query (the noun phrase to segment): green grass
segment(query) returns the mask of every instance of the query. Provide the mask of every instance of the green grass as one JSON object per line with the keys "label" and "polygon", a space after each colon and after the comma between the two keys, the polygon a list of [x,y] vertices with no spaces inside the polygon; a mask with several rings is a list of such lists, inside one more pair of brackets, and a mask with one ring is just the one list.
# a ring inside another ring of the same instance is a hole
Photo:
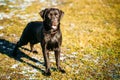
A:
{"label": "green grass", "polygon": [[[62,57],[65,57],[65,59],[60,61],[63,68],[65,68],[65,69],[67,73],[66,74],[62,74],[56,70],[52,69],[52,75],[49,77],[44,76],[41,71],[37,69],[32,67],[30,64],[34,65],[35,66],[44,70],[44,66],[38,65],[34,62],[30,60],[23,57],[22,60],[26,62],[23,62],[17,61],[13,58],[12,58],[1,52],[0,57],[0,74],[0,79],[15,79],[13,80],[22,79],[32,79],[59,80],[119,80],[120,78],[120,1],[118,0],[65,0],[61,0],[62,4],[59,4],[57,7],[65,12],[64,16],[61,22],[61,28],[63,36],[62,51]],[[9,13],[12,11],[16,11],[14,16],[13,14],[12,19],[6,19],[0,20],[0,25],[5,27],[4,29],[0,30],[0,33],[4,33],[4,36],[0,37],[2,39],[4,39],[11,42],[12,43],[16,43],[20,36],[26,24],[30,21],[34,21],[34,17],[38,19],[38,20],[42,20],[38,14],[41,8],[44,7],[48,7],[45,5],[49,3],[47,3],[41,4],[43,3],[39,3],[37,1],[33,2],[31,6],[27,8],[26,9],[25,11],[21,11],[21,9],[10,9],[6,6],[0,6],[0,12],[4,12]],[[34,54],[22,49],[20,50],[31,57],[33,57],[41,62],[43,62],[42,53],[39,44],[35,46],[39,53],[40,54]],[[16,16],[18,14],[22,15],[31,14],[28,16],[28,20],[24,19],[22,19]],[[51,62],[51,66],[55,68],[56,68],[55,63],[56,62]],[[15,68],[10,68],[15,64],[19,65]],[[51,59],[54,59],[54,55],[52,53],[51,55]],[[25,47],[29,49],[29,45],[25,46]],[[37,70],[36,73],[30,71]]]}

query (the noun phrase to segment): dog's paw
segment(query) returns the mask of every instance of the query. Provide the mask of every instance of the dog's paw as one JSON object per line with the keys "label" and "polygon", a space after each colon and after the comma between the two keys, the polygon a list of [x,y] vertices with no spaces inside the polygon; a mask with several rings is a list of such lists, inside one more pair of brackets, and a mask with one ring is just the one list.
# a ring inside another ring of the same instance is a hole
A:
{"label": "dog's paw", "polygon": [[36,54],[38,54],[38,51],[36,50],[31,51]]}
{"label": "dog's paw", "polygon": [[62,73],[66,73],[67,72],[63,69],[58,70]]}
{"label": "dog's paw", "polygon": [[49,68],[48,70],[44,71],[43,74],[45,76],[51,76],[51,72]]}
{"label": "dog's paw", "polygon": [[66,73],[66,71],[60,67],[58,67],[58,70],[62,73]]}
{"label": "dog's paw", "polygon": [[51,72],[46,72],[45,75],[47,76],[51,76]]}

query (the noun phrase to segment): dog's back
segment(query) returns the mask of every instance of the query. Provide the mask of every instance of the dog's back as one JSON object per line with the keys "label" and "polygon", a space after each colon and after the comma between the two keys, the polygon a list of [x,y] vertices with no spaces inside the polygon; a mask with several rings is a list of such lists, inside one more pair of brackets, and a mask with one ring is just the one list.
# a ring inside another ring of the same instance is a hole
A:
{"label": "dog's back", "polygon": [[28,23],[26,27],[23,32],[19,42],[24,45],[26,45],[29,41],[31,44],[35,44],[41,41],[42,31],[43,26],[43,22],[37,21],[32,22]]}

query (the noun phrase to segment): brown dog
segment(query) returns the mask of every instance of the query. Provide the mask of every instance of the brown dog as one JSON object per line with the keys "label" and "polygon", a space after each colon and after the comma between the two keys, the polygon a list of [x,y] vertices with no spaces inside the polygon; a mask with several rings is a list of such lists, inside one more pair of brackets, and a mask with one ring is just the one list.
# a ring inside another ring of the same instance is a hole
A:
{"label": "brown dog", "polygon": [[18,52],[17,51],[18,47],[20,47],[27,44],[29,41],[30,43],[31,51],[33,51],[33,48],[34,44],[39,43],[40,41],[41,45],[44,59],[46,69],[46,73],[47,75],[51,75],[50,69],[49,58],[49,51],[51,51],[51,50],[55,52],[56,65],[59,71],[62,71],[60,72],[65,73],[65,69],[64,71],[60,66],[60,51],[61,51],[60,47],[62,43],[62,36],[60,28],[60,21],[62,17],[64,14],[64,12],[56,8],[47,8],[45,9],[40,12],[40,16],[43,18],[43,22],[37,22],[39,21],[33,22],[28,23],[28,24],[24,30],[20,39],[17,43],[13,52],[14,56],[18,55],[14,53]]}

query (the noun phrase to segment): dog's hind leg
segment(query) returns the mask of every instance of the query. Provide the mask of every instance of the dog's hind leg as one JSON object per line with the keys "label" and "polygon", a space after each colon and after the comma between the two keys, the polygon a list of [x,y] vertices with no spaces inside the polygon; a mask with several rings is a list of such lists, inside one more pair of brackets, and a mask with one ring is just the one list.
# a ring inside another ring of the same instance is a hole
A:
{"label": "dog's hind leg", "polygon": [[30,42],[30,46],[31,50],[29,51],[33,52],[33,50],[34,44],[31,44]]}
{"label": "dog's hind leg", "polygon": [[17,44],[16,44],[12,54],[13,56],[17,56],[17,53],[16,53],[18,49],[19,46],[20,48],[20,45],[18,41]]}
{"label": "dog's hind leg", "polygon": [[18,48],[22,46],[28,44],[26,43],[23,44],[21,41],[18,41],[17,44],[16,44],[12,54],[15,58],[17,56],[17,52]]}
{"label": "dog's hind leg", "polygon": [[31,48],[30,52],[37,53],[38,53],[37,50],[34,49],[34,44],[31,44],[30,42],[30,48]]}

